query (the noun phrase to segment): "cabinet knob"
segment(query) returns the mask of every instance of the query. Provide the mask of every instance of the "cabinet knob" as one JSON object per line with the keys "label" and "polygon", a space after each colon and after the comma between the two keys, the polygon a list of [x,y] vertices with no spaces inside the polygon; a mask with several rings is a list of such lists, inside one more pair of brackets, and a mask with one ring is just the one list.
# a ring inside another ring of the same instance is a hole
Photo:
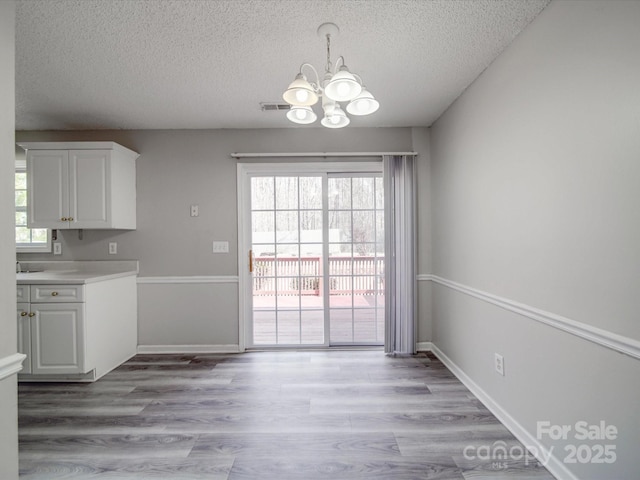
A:
{"label": "cabinet knob", "polygon": [[66,221],[64,222],[68,221],[68,218],[67,217],[63,217],[62,216],[61,221]]}
{"label": "cabinet knob", "polygon": [[58,296],[58,292],[57,291],[53,291],[52,293],[51,291],[51,296]]}
{"label": "cabinet knob", "polygon": [[68,219],[67,220],[71,222],[75,219],[72,217],[68,217]]}
{"label": "cabinet knob", "polygon": [[31,312],[27,315],[30,317],[32,317],[36,315],[36,313],[32,312]]}
{"label": "cabinet knob", "polygon": [[21,316],[23,316],[23,317],[27,315],[28,313],[23,311],[22,313],[21,311]]}

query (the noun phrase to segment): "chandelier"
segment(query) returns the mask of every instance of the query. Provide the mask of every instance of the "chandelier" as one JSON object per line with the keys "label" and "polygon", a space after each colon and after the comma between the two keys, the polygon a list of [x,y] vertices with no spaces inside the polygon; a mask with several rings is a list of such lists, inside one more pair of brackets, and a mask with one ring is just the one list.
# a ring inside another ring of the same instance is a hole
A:
{"label": "chandelier", "polygon": [[[331,37],[339,35],[339,29],[334,23],[323,23],[317,30],[318,36],[326,39],[327,60],[324,76],[321,84],[317,70],[310,63],[303,63],[295,79],[283,94],[283,98],[291,107],[287,114],[287,118],[294,123],[303,124],[309,124],[316,121],[317,116],[311,107],[321,99],[323,112],[322,125],[329,128],[342,128],[349,124],[350,120],[341,106],[340,102],[349,102],[345,110],[352,115],[360,116],[374,113],[379,107],[379,103],[364,86],[361,77],[349,71],[342,56],[338,58],[334,69],[331,61],[330,48]],[[302,70],[306,67],[310,68],[315,75],[316,83],[309,82]]]}

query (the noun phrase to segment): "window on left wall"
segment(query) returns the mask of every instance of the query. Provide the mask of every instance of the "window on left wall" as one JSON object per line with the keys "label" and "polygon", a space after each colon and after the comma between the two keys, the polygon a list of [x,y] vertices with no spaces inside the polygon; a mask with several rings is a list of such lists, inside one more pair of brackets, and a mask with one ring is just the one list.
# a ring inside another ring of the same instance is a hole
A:
{"label": "window on left wall", "polygon": [[27,177],[26,166],[19,161],[16,166],[15,177],[15,232],[16,250],[18,253],[41,252],[51,252],[51,233],[50,229],[42,228],[27,228],[28,211],[27,204]]}

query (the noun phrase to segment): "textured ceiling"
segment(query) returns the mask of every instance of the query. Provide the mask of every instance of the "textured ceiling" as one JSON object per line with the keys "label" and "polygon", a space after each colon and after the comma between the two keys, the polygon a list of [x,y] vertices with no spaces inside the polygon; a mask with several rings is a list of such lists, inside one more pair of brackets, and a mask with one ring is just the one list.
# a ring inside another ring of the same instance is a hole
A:
{"label": "textured ceiling", "polygon": [[16,128],[20,130],[61,129],[157,129],[268,128],[290,127],[283,112],[262,112],[260,102],[282,102],[281,93],[293,79],[301,63],[310,62],[322,73],[326,56],[324,40],[316,35],[317,26],[325,22],[336,22],[342,33],[332,40],[332,61],[342,54],[351,71],[358,73],[381,104],[379,111],[368,117],[352,118],[351,126],[430,126],[538,13],[545,7],[549,0],[116,0],[18,0],[17,5],[16,46]]}

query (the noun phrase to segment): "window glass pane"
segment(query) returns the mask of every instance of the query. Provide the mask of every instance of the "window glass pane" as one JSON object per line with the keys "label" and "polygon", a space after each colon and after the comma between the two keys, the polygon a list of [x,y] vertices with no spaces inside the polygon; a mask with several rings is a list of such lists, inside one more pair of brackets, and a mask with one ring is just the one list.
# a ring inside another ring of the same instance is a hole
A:
{"label": "window glass pane", "polygon": [[301,236],[300,241],[306,243],[315,243],[322,242],[323,238],[322,233],[322,211],[300,211],[300,222]]}
{"label": "window glass pane", "polygon": [[275,243],[275,235],[274,212],[252,212],[252,240],[256,243]]}
{"label": "window glass pane", "polygon": [[353,211],[353,238],[354,242],[370,242],[375,241],[375,234],[374,211]]}
{"label": "window glass pane", "polygon": [[379,243],[384,244],[384,211],[376,211],[376,241]]}
{"label": "window glass pane", "polygon": [[15,205],[18,207],[26,207],[27,205],[27,192],[24,190],[16,190],[15,193]]}
{"label": "window glass pane", "polygon": [[16,172],[15,177],[15,189],[19,189],[26,190],[27,187],[26,182],[26,172]]}
{"label": "window glass pane", "polygon": [[291,243],[298,242],[299,235],[298,224],[298,211],[276,211],[276,243]]}
{"label": "window glass pane", "polygon": [[268,210],[274,208],[274,177],[255,177],[251,179],[251,196],[252,194],[251,206],[252,210]]}
{"label": "window glass pane", "polygon": [[24,226],[26,227],[27,220],[27,216],[26,212],[22,211],[17,211],[15,215],[16,219],[15,217],[16,226]]}
{"label": "window glass pane", "polygon": [[276,209],[298,209],[298,177],[276,177],[275,181],[276,185]]}
{"label": "window glass pane", "polygon": [[18,247],[18,251],[24,252],[30,247],[45,247],[45,252],[49,246],[49,229],[32,229],[27,228],[28,219],[27,206],[27,176],[26,171],[15,171],[15,209],[16,207],[15,220],[16,227],[15,236],[15,240]]}
{"label": "window glass pane", "polygon": [[380,177],[376,177],[375,182],[375,191],[376,205],[376,209],[380,209],[380,210],[384,209],[384,196],[383,179]]}
{"label": "window glass pane", "polygon": [[351,178],[328,178],[328,191],[329,209],[347,209],[351,208]]}
{"label": "window glass pane", "polygon": [[304,193],[301,197],[300,202],[300,209],[322,209],[322,177],[300,177],[299,181],[300,191]]}
{"label": "window glass pane", "polygon": [[300,247],[301,252],[301,257],[309,256],[312,257],[322,257],[323,250],[321,242],[318,244],[301,244]]}
{"label": "window glass pane", "polygon": [[300,269],[300,261],[298,253],[298,247],[297,243],[292,245],[277,245],[277,265],[276,270],[278,276],[295,276],[299,275]]}
{"label": "window glass pane", "polygon": [[30,241],[30,232],[28,228],[24,227],[16,227],[16,243],[29,243]]}
{"label": "window glass pane", "polygon": [[32,229],[31,232],[32,239],[32,243],[46,243],[47,241],[47,236],[48,232],[47,229]]}
{"label": "window glass pane", "polygon": [[364,177],[360,178],[352,178],[353,200],[353,209],[372,209],[375,207],[374,188],[374,178],[370,177]]}
{"label": "window glass pane", "polygon": [[351,212],[347,211],[331,211],[329,214],[329,242],[347,242],[351,241]]}
{"label": "window glass pane", "polygon": [[354,251],[354,258],[357,258],[357,256],[373,256],[375,252],[376,248],[376,243],[354,243],[353,247]]}

